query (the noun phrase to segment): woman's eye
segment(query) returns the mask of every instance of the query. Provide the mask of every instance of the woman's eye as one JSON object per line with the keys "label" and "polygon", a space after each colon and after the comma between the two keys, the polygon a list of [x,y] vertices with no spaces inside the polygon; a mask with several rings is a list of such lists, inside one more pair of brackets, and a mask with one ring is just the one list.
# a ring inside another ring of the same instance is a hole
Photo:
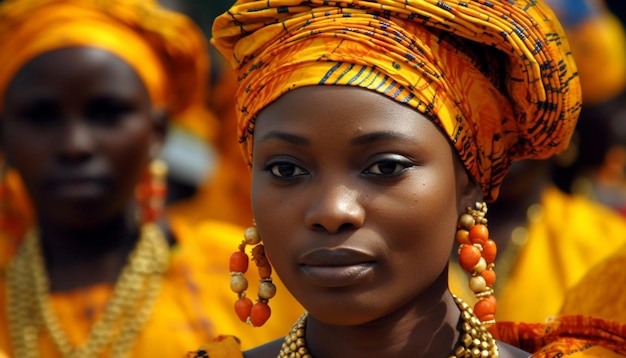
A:
{"label": "woman's eye", "polygon": [[296,165],[289,163],[275,163],[277,164],[272,164],[268,166],[268,168],[272,175],[279,178],[291,178],[307,174],[305,170],[301,168]]}
{"label": "woman's eye", "polygon": [[401,162],[394,160],[383,160],[376,163],[370,167],[365,171],[368,174],[378,175],[385,176],[391,176],[399,174],[407,168],[411,166],[410,164]]}

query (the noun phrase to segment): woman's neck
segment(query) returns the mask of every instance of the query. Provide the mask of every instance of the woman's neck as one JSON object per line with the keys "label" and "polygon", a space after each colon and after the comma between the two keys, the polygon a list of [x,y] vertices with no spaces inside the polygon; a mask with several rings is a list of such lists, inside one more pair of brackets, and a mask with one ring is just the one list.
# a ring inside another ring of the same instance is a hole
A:
{"label": "woman's neck", "polygon": [[131,213],[120,213],[120,214],[97,226],[86,228],[70,228],[57,226],[44,220],[39,222],[39,232],[45,264],[51,287],[51,291],[69,290],[97,283],[114,283],[126,262],[126,258],[132,250],[140,235],[140,227]]}
{"label": "woman's neck", "polygon": [[458,325],[461,312],[447,288],[447,269],[443,275],[438,279],[434,286],[429,287],[427,292],[400,309],[378,320],[357,326],[335,326],[327,325],[310,316],[306,328],[306,340],[309,351],[313,357],[437,357],[447,357],[453,352],[459,340],[460,335]]}

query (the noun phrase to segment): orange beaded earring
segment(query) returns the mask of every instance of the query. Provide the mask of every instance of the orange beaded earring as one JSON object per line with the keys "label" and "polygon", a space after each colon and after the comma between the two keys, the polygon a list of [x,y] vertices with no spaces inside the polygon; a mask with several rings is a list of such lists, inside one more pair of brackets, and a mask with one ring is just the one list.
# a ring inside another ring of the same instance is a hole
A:
{"label": "orange beaded earring", "polygon": [[[20,204],[17,202],[13,187],[17,185],[19,180],[15,171],[12,174],[7,163],[3,161],[0,156],[0,230],[7,234],[14,239],[21,238],[26,230],[28,218],[26,216],[26,212],[25,201]],[[21,206],[20,208],[15,206]]]}
{"label": "orange beaded earring", "polygon": [[[232,254],[230,258],[230,266],[231,278],[230,285],[232,290],[238,295],[238,299],[234,304],[235,311],[241,321],[256,327],[262,326],[269,318],[272,312],[267,302],[276,294],[276,288],[272,281],[271,276],[272,268],[265,254],[264,246],[261,242],[261,239],[257,228],[253,226],[248,228],[245,232],[244,239],[238,248],[239,250]],[[255,245],[251,251],[252,259],[256,264],[260,278],[260,283],[257,302],[253,304],[251,300],[246,297],[245,291],[248,287],[248,282],[244,275],[248,268],[249,258],[245,251],[246,245]]]}
{"label": "orange beaded earring", "polygon": [[457,224],[456,241],[459,245],[458,253],[461,267],[472,275],[469,281],[469,286],[479,301],[474,305],[474,312],[484,326],[489,326],[495,323],[495,315],[497,304],[493,288],[496,278],[494,269],[497,250],[495,242],[489,238],[489,233],[485,216],[487,209],[486,203],[477,202],[475,209],[467,207],[467,213],[460,216]]}
{"label": "orange beaded earring", "polygon": [[167,191],[166,177],[167,175],[167,165],[163,160],[156,159],[151,161],[148,168],[144,173],[139,183],[136,188],[135,193],[139,208],[139,219],[141,223],[153,222],[162,214],[165,204],[165,199]]}

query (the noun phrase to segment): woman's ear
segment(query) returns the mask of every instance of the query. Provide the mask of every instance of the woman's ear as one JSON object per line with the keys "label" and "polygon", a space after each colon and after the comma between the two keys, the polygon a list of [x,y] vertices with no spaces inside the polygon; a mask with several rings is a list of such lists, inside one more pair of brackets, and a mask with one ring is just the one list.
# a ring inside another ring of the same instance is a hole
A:
{"label": "woman's ear", "polygon": [[466,209],[468,207],[474,208],[475,203],[484,201],[484,197],[483,192],[479,184],[477,183],[468,176],[468,182],[464,187],[461,192],[461,198],[460,202],[463,204],[461,209],[464,213]]}
{"label": "woman's ear", "polygon": [[476,202],[480,202],[484,201],[484,195],[481,187],[467,172],[464,166],[457,160],[457,178],[459,198],[458,202],[459,206],[458,210],[459,214],[464,213],[468,207],[474,208]]}
{"label": "woman's ear", "polygon": [[150,150],[153,156],[160,152],[164,144],[168,129],[169,116],[165,110],[161,109],[154,109],[151,111],[152,131],[152,142]]}

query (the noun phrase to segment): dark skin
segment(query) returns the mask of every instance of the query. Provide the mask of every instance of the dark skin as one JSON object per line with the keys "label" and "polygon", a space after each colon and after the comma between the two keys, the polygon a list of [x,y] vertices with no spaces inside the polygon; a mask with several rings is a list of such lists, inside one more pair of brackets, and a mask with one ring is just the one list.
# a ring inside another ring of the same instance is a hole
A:
{"label": "dark skin", "polygon": [[[252,200],[256,223],[276,272],[290,291],[310,313],[306,337],[308,350],[315,357],[447,357],[458,344],[460,312],[448,290],[447,267],[458,216],[483,197],[479,186],[470,179],[444,134],[430,121],[417,112],[382,95],[361,88],[313,86],[290,91],[260,112],[255,123]],[[280,340],[245,353],[247,357],[276,357],[281,344]],[[503,346],[501,357],[516,356]]]}
{"label": "dark skin", "polygon": [[35,58],[20,69],[8,86],[4,100],[5,107],[0,119],[0,143],[10,166],[18,171],[22,177],[34,206],[52,291],[67,290],[95,283],[114,283],[139,235],[139,225],[135,218],[134,189],[150,158],[150,152],[159,150],[166,132],[166,118],[163,112],[153,108],[148,91],[132,67],[112,53],[97,48],[75,47],[51,51]]}

